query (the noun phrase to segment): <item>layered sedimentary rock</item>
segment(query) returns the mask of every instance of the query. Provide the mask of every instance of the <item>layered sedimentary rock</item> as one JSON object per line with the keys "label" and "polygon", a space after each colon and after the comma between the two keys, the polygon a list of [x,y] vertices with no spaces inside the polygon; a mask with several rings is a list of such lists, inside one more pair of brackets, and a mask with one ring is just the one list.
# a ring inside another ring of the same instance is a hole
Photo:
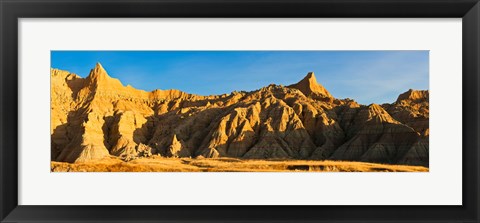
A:
{"label": "layered sedimentary rock", "polygon": [[429,136],[429,90],[413,90],[411,89],[406,92],[400,95],[396,101],[392,104],[384,104],[383,106],[395,119],[412,127],[423,136]]}
{"label": "layered sedimentary rock", "polygon": [[81,162],[113,156],[128,160],[138,157],[147,157],[155,154],[168,157],[232,157],[248,159],[331,159],[428,166],[428,91],[408,91],[400,95],[397,101],[391,104],[375,105],[361,105],[350,99],[336,99],[321,85],[316,81],[314,73],[310,73],[301,81],[286,87],[273,85],[249,92],[233,92],[229,94],[210,96],[195,95],[176,90],[157,90],[148,92],[125,86],[118,80],[110,77],[101,65],[97,64],[86,79],[58,69],[51,69],[52,86],[51,115],[52,161]]}

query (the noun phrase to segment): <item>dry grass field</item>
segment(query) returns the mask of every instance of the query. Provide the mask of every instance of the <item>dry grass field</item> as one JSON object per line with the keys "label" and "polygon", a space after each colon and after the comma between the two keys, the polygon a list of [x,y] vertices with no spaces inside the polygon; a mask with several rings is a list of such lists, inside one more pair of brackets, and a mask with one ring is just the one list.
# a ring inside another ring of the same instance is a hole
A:
{"label": "dry grass field", "polygon": [[156,156],[148,158],[141,158],[126,162],[116,158],[111,158],[93,162],[77,163],[74,164],[61,162],[51,162],[51,171],[54,172],[290,172],[294,171],[309,172],[426,172],[430,171],[427,167],[417,166],[393,165],[360,162],[340,161],[293,160],[246,160],[231,158],[205,159],[177,158],[167,158]]}

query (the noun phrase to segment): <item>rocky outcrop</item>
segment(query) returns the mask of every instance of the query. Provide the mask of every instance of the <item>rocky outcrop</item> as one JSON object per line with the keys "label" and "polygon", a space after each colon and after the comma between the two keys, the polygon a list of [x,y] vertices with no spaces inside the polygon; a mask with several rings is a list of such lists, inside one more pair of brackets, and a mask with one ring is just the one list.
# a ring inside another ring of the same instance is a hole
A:
{"label": "rocky outcrop", "polygon": [[429,135],[429,91],[427,90],[420,91],[411,89],[406,92],[401,94],[398,98],[395,103],[391,104],[386,104],[382,106],[397,120],[413,128],[423,136],[426,137]]}
{"label": "rocky outcrop", "polygon": [[379,105],[374,104],[361,108],[353,119],[354,124],[351,128],[353,132],[349,134],[353,136],[337,149],[330,158],[337,160],[355,160],[368,162],[397,163],[403,158],[408,150],[419,138],[419,134],[411,128],[395,120]]}
{"label": "rocky outcrop", "polygon": [[333,97],[321,84],[317,83],[317,81],[314,72],[309,72],[306,77],[299,82],[295,84],[289,86],[287,87],[294,88],[295,88],[299,90],[306,96],[317,99],[331,102],[333,101]]}
{"label": "rocky outcrop", "polygon": [[120,81],[109,76],[101,65],[97,64],[85,79],[65,71],[52,69],[52,132],[52,161],[81,162],[115,156],[127,160],[154,155],[170,157],[233,157],[247,159],[313,159],[317,160],[332,159],[428,166],[428,91],[409,91],[400,95],[398,100],[391,104],[364,106],[350,99],[336,99],[321,85],[316,81],[314,73],[310,73],[298,83],[286,87],[273,85],[249,92],[234,92],[230,94],[207,96],[194,95],[177,90],[158,90],[147,92],[123,85]]}

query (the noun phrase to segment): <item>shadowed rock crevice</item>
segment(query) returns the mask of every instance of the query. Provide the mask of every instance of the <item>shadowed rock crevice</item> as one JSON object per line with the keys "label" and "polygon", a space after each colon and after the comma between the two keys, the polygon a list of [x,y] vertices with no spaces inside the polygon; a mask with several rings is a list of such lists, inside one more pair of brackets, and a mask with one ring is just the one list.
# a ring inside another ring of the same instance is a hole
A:
{"label": "shadowed rock crevice", "polygon": [[82,162],[114,156],[126,160],[152,156],[206,158],[230,157],[241,159],[303,159],[324,160],[328,159],[428,166],[428,91],[409,91],[400,95],[398,100],[391,104],[375,105],[361,105],[350,99],[336,99],[321,85],[316,81],[314,73],[310,73],[298,83],[286,87],[273,84],[251,92],[240,91],[222,95],[203,96],[190,94],[176,90],[157,90],[148,92],[121,85],[120,81],[109,76],[98,63],[86,78],[81,78],[68,72],[52,69],[52,160],[67,162]]}

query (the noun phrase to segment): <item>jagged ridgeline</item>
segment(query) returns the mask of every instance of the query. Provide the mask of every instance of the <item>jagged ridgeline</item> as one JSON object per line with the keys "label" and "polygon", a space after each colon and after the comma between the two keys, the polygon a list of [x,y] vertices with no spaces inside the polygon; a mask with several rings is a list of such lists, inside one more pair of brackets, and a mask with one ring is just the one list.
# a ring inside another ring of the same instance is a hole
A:
{"label": "jagged ridgeline", "polygon": [[336,99],[321,85],[317,83],[314,73],[310,73],[298,83],[288,86],[270,85],[254,91],[208,96],[190,94],[177,90],[156,90],[148,92],[124,85],[117,79],[111,78],[101,65],[97,64],[86,79],[65,71],[51,68],[51,161],[72,162],[81,162],[113,156],[128,160],[138,157],[147,157],[155,154],[167,157],[231,157],[247,159],[282,159],[345,160],[395,164],[420,165],[429,166],[429,91],[410,90],[400,95],[395,103],[379,105],[361,105],[350,99]]}

